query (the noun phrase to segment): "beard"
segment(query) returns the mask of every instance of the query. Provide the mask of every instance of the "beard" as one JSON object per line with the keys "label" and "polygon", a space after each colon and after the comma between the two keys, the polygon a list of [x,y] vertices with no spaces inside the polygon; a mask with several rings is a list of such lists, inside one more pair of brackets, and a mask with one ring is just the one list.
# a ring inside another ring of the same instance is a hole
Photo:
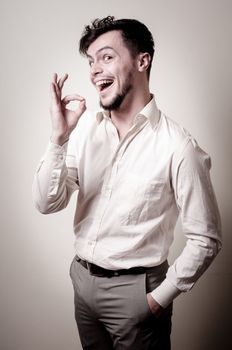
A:
{"label": "beard", "polygon": [[131,79],[132,75],[133,74],[129,73],[126,80],[129,83],[125,83],[122,89],[122,92],[117,94],[116,95],[112,100],[112,101],[107,104],[104,104],[100,99],[100,107],[101,107],[105,110],[109,111],[118,110],[125,98],[129,92],[132,88]]}

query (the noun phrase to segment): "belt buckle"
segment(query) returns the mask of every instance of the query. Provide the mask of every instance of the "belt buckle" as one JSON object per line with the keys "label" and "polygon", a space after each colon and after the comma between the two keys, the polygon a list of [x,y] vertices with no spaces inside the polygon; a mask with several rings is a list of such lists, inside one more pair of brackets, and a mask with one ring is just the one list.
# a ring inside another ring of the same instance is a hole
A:
{"label": "belt buckle", "polygon": [[112,277],[114,274],[109,271],[105,270],[102,268],[98,266],[97,266],[94,264],[87,262],[86,261],[87,265],[87,268],[89,272],[90,275],[98,277]]}

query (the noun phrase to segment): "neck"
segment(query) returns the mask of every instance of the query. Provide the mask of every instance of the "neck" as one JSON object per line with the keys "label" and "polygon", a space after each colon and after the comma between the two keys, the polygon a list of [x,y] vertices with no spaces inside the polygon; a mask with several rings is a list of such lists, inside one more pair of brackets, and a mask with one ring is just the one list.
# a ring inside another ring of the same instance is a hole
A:
{"label": "neck", "polygon": [[129,93],[128,95],[123,102],[119,109],[112,111],[111,112],[111,119],[118,131],[119,135],[123,133],[124,134],[128,131],[133,124],[134,119],[135,117],[144,107],[151,99],[151,95],[148,87],[145,89],[141,90],[136,93]]}

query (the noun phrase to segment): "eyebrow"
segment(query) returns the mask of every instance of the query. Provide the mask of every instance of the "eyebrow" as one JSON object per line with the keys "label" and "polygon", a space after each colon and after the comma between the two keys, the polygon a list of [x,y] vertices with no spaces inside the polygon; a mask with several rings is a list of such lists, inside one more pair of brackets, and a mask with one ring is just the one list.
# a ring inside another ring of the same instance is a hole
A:
{"label": "eyebrow", "polygon": [[[103,47],[98,50],[97,50],[96,54],[98,54],[102,51],[107,49],[114,50],[112,51],[116,52],[113,47],[109,46],[105,46]],[[87,53],[86,54],[87,58],[89,58],[89,59],[93,57]]]}

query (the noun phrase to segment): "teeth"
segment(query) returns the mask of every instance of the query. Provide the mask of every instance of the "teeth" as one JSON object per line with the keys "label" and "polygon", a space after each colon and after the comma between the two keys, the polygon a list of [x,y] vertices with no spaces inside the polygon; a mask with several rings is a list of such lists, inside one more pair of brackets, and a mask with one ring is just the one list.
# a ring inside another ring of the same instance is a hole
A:
{"label": "teeth", "polygon": [[107,84],[112,83],[112,80],[102,80],[100,81],[99,81],[95,83],[97,87],[98,86],[99,86]]}

